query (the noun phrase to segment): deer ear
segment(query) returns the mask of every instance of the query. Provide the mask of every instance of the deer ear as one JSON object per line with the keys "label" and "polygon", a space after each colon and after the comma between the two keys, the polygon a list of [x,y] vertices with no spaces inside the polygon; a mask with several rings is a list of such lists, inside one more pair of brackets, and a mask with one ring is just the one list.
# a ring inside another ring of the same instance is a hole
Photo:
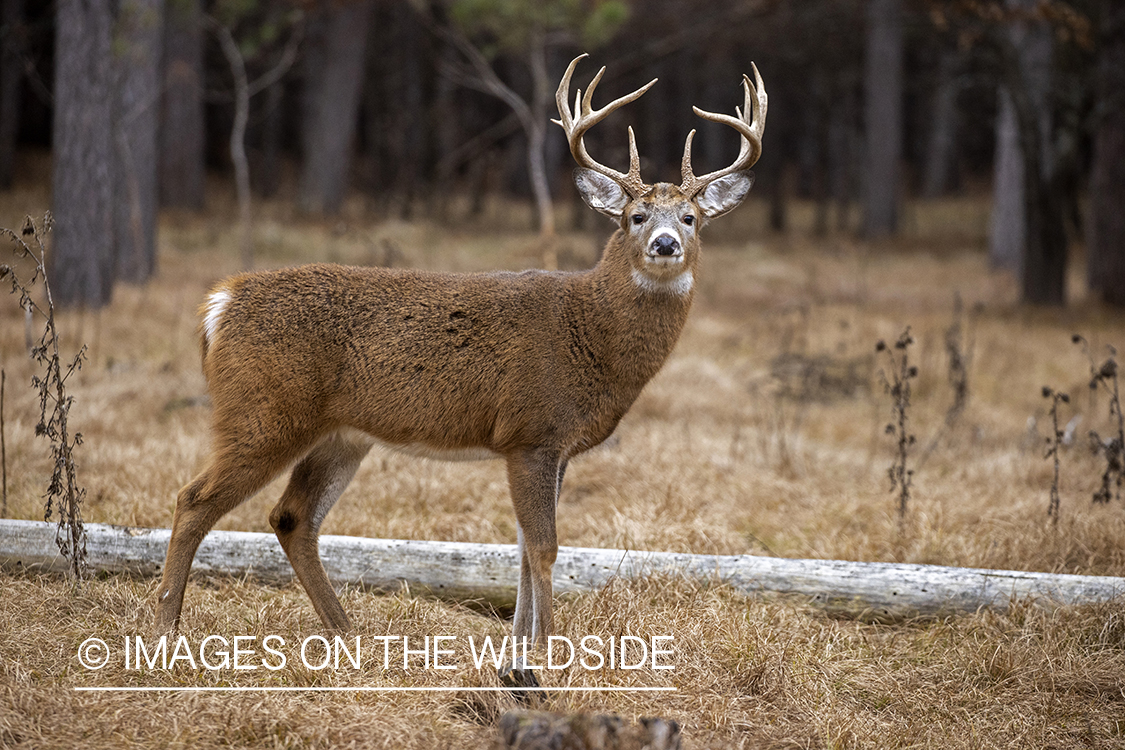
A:
{"label": "deer ear", "polygon": [[700,194],[697,200],[697,204],[706,219],[710,219],[725,214],[739,205],[748,193],[754,181],[754,174],[749,171],[740,171],[721,177],[709,183]]}
{"label": "deer ear", "polygon": [[575,184],[581,196],[588,206],[612,218],[619,219],[629,201],[629,197],[618,183],[608,177],[592,170],[581,168],[576,168],[574,174]]}

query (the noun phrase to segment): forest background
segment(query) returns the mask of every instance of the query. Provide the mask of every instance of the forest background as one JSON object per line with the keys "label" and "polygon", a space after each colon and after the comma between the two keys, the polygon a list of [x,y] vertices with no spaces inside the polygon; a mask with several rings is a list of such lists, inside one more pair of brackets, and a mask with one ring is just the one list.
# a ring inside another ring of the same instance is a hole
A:
{"label": "forest background", "polygon": [[[1089,289],[1118,305],[1125,287],[1123,183],[1121,7],[1111,2],[860,0],[680,2],[465,0],[434,2],[269,2],[262,0],[124,0],[114,3],[4,1],[0,112],[0,187],[11,186],[19,149],[52,149],[55,285],[59,303],[98,307],[109,301],[116,279],[142,283],[155,270],[157,207],[204,208],[207,173],[233,176],[241,204],[281,194],[308,215],[337,215],[350,195],[381,215],[446,217],[453,197],[470,195],[468,214],[479,214],[488,195],[535,201],[537,227],[546,238],[557,232],[554,204],[575,201],[565,141],[552,125],[554,85],[572,56],[587,51],[611,71],[602,95],[617,95],[655,77],[663,80],[642,102],[590,135],[591,150],[622,161],[624,124],[637,130],[648,179],[674,179],[694,105],[710,111],[728,111],[741,74],[756,60],[771,93],[770,137],[757,173],[757,193],[769,199],[769,228],[782,231],[789,223],[787,204],[794,196],[816,202],[815,233],[846,229],[875,239],[901,228],[908,198],[992,192],[989,262],[1014,273],[1028,302],[1062,304],[1068,252],[1086,252]],[[737,147],[719,125],[703,123],[695,150],[703,168],[728,163]],[[251,264],[251,235],[243,228],[243,264]],[[579,210],[572,217],[578,229],[593,219]],[[544,264],[556,263],[546,242]]]}

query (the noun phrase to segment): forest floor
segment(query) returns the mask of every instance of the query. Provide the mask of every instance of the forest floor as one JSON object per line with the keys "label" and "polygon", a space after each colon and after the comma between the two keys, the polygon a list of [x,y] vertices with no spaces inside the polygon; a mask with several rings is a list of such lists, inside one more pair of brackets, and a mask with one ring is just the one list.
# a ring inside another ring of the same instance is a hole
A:
{"label": "forest floor", "polygon": [[[903,237],[875,245],[843,235],[812,236],[812,206],[794,205],[790,233],[766,232],[764,205],[753,202],[707,229],[695,308],[675,353],[606,444],[571,462],[558,510],[560,541],[571,546],[916,563],[1125,576],[1125,501],[1092,504],[1103,464],[1088,448],[1087,431],[1110,432],[1107,397],[1089,389],[1090,359],[1070,335],[1082,334],[1099,363],[1110,345],[1125,347],[1125,315],[1086,300],[1076,265],[1065,310],[1020,306],[1012,279],[989,270],[983,248],[988,206],[969,197],[909,205]],[[687,748],[1125,747],[1125,602],[1065,608],[1016,601],[1009,611],[881,624],[827,615],[800,602],[747,599],[717,584],[652,577],[557,601],[556,628],[569,638],[674,635],[673,670],[571,669],[545,674],[545,684],[675,688],[672,692],[554,693],[540,707],[554,711],[667,717],[681,722]],[[308,670],[293,655],[282,670],[128,669],[116,660],[100,671],[84,669],[75,656],[85,638],[150,637],[156,581],[112,576],[75,585],[59,577],[0,571],[0,747],[488,747],[511,697],[491,692],[94,693],[73,688],[104,686],[473,687],[497,685],[494,671],[474,669],[465,650],[454,670],[382,668],[382,649],[360,668]],[[228,195],[199,216],[162,217],[158,276],[144,288],[120,286],[110,307],[98,313],[60,313],[65,351],[88,345],[88,361],[71,382],[71,423],[85,438],[77,453],[87,522],[169,527],[177,491],[201,468],[207,454],[209,413],[199,363],[196,310],[210,284],[239,270],[234,206]],[[489,203],[484,216],[437,221],[378,219],[356,198],[337,222],[303,220],[279,201],[256,206],[255,247],[260,267],[324,260],[471,271],[535,266],[539,249],[527,215],[516,207]],[[515,527],[502,462],[448,464],[375,451],[324,523],[324,533],[390,538],[515,543]],[[254,637],[279,636],[292,647],[321,627],[301,587],[195,576],[187,590],[183,632],[194,646],[209,635]],[[47,442],[34,436],[39,412],[15,296],[0,300],[0,363],[6,372],[5,427],[9,518],[42,519],[42,496],[51,471]],[[390,635],[500,638],[510,625],[498,615],[403,590],[390,594],[349,590],[342,598],[362,638]],[[908,325],[916,341],[907,352],[919,369],[910,406],[912,496],[901,526],[888,477],[896,442],[885,431],[892,409],[880,377],[892,369],[877,340],[894,341]],[[1077,419],[1061,455],[1061,515],[1056,525],[1046,517],[1053,464],[1043,456],[1049,421],[1043,385],[1069,393],[1061,421]],[[963,300],[959,349],[967,358],[967,403],[948,426],[945,419],[955,400],[947,345],[956,294]],[[218,528],[269,532],[267,515],[284,486],[280,479],[223,519]],[[18,229],[25,213],[41,216],[48,198],[41,188],[27,186],[0,196],[0,226]],[[590,265],[610,227],[563,234],[558,244],[564,267]]]}

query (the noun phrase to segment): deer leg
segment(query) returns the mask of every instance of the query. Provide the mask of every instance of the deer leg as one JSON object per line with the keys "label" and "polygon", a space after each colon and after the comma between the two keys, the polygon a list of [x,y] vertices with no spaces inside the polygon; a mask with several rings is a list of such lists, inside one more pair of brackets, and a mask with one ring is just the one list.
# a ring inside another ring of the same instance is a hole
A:
{"label": "deer leg", "polygon": [[556,486],[556,494],[555,498],[556,502],[556,509],[560,498],[561,498],[561,493],[564,476],[568,465],[568,460],[565,459],[560,462],[558,470]]}
{"label": "deer leg", "polygon": [[[551,570],[557,555],[557,541],[555,518],[558,491],[564,466],[556,454],[539,451],[512,455],[507,459],[510,490],[517,518],[520,565],[520,576],[513,630],[515,638],[521,643],[529,637],[542,646],[552,632],[552,591]],[[527,668],[523,658],[517,657],[499,673],[501,681],[514,690],[515,697],[525,703],[530,702],[530,694],[520,688],[538,688],[539,684],[533,671]]]}
{"label": "deer leg", "polygon": [[322,521],[347,486],[373,442],[357,434],[346,437],[337,432],[325,439],[295,466],[285,491],[270,515],[270,522],[301,583],[325,626],[333,631],[344,632],[350,630],[351,624],[323,568],[318,549],[318,535]]}
{"label": "deer leg", "polygon": [[[533,613],[532,581],[530,559],[526,551],[522,527],[517,529],[518,549],[520,564],[520,576],[517,591],[517,601],[513,627],[515,638],[532,637]],[[558,465],[555,495],[555,508],[557,506],[568,461],[564,460]]]}
{"label": "deer leg", "polygon": [[177,627],[182,607],[184,592],[194,556],[204,537],[221,517],[257,492],[307,447],[306,441],[289,441],[283,449],[274,441],[255,445],[249,440],[217,439],[214,444],[226,447],[216,453],[208,467],[193,481],[182,489],[178,497],[156,608],[155,622],[158,632],[169,632]]}
{"label": "deer leg", "polygon": [[520,561],[520,573],[517,590],[516,609],[513,622],[513,633],[516,639],[530,638],[532,634],[533,613],[531,571],[529,560],[526,550],[522,526],[517,526],[517,537],[518,553]]}
{"label": "deer leg", "polygon": [[519,528],[521,572],[518,590],[514,634],[516,638],[531,636],[541,645],[545,645],[548,636],[552,634],[552,585],[551,574],[558,550],[555,515],[561,464],[557,454],[539,451],[516,454],[508,458],[509,485]]}

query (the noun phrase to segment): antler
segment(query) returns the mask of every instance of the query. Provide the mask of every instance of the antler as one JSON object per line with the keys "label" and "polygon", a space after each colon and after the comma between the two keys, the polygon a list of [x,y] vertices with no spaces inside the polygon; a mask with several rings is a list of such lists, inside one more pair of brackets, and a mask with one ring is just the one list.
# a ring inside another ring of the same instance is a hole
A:
{"label": "antler", "polygon": [[755,74],[754,97],[750,96],[752,85],[747,75],[743,74],[744,105],[741,110],[736,107],[737,117],[703,111],[697,107],[692,107],[695,114],[704,119],[728,125],[736,129],[741,135],[740,153],[732,165],[700,177],[694,176],[691,165],[691,151],[694,129],[687,136],[682,164],[682,178],[681,191],[692,197],[714,180],[735,172],[747,169],[757,161],[761,154],[768,100],[763,81],[756,67],[752,62],[752,69]]}
{"label": "antler", "polygon": [[629,128],[630,160],[629,172],[624,174],[600,164],[592,159],[584,146],[583,137],[587,130],[601,121],[618,108],[635,100],[645,93],[655,83],[656,79],[630,94],[621,97],[598,110],[592,110],[592,96],[606,69],[602,67],[590,84],[584,96],[581,89],[577,89],[573,111],[569,108],[567,100],[572,75],[578,62],[588,55],[582,54],[570,63],[560,83],[556,96],[560,119],[551,121],[562,127],[566,133],[571,153],[578,164],[608,177],[622,186],[635,199],[652,189],[642,181],[640,174],[640,161],[632,128]]}

